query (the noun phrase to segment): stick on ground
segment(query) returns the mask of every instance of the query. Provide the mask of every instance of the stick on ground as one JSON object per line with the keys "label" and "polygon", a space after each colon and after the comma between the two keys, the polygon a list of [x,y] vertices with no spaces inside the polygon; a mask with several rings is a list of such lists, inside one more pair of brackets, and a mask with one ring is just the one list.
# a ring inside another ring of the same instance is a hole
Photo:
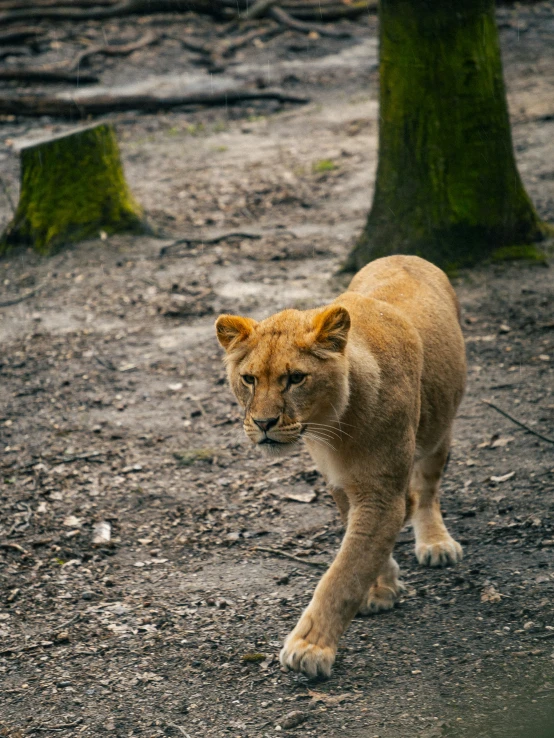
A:
{"label": "stick on ground", "polygon": [[256,546],[251,550],[256,551],[266,552],[274,555],[283,557],[294,561],[300,563],[317,568],[321,568],[325,569],[328,568],[328,565],[322,562],[318,562],[304,559],[300,557],[290,554],[279,549],[264,547]]}
{"label": "stick on ground", "polygon": [[492,408],[515,424],[522,428],[533,435],[551,444],[554,444],[554,439],[548,437],[534,430],[527,425],[515,418],[505,411],[500,408],[490,401],[482,399],[481,401]]}

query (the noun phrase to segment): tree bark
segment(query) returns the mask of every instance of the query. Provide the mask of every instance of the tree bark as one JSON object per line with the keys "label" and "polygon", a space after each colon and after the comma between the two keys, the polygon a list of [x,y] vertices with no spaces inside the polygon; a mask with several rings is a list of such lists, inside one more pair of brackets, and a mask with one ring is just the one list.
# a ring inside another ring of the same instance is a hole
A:
{"label": "tree bark", "polygon": [[149,232],[140,207],[133,198],[125,180],[114,129],[110,124],[101,124],[77,130],[46,141],[31,145],[21,150],[21,193],[15,216],[0,240],[0,254],[5,253],[15,246],[22,245],[30,246],[42,254],[49,254],[59,246],[97,236],[101,230],[107,233],[124,232]]}
{"label": "tree bark", "polygon": [[380,0],[380,90],[379,155],[374,199],[366,225],[345,266],[345,271],[356,270],[375,258],[397,253],[417,254],[451,271],[487,258],[503,247],[522,247],[542,238],[544,229],[522,185],[515,161],[501,63],[493,0]]}

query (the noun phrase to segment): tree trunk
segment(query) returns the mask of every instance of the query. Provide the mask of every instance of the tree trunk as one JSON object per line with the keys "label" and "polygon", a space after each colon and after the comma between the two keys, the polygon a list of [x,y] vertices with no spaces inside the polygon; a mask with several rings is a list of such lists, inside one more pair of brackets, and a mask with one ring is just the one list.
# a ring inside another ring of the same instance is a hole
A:
{"label": "tree trunk", "polygon": [[344,268],[355,271],[373,259],[394,253],[408,253],[422,256],[447,269],[470,265],[489,256],[502,247],[534,251],[530,243],[540,239],[545,232],[520,180],[515,161],[502,72],[499,43],[492,0],[380,0],[380,92],[379,155],[374,199],[366,225]]}
{"label": "tree trunk", "polygon": [[125,180],[114,129],[110,124],[100,124],[71,132],[49,140],[28,146],[21,151],[21,189],[19,202],[14,218],[0,240],[0,254],[7,252],[12,246],[23,245],[31,246],[41,253],[48,254],[58,246],[98,235],[101,230],[110,233],[130,231],[138,233],[150,231],[143,220],[142,210],[132,196]]}

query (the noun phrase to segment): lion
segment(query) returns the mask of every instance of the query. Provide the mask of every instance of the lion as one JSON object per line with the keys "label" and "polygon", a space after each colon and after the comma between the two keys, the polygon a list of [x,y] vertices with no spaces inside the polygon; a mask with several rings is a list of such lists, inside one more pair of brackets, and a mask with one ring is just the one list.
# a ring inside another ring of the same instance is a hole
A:
{"label": "lion", "polygon": [[439,481],[448,458],[454,417],[464,392],[466,370],[465,345],[460,326],[460,311],[457,298],[445,273],[420,257],[399,255],[378,259],[357,272],[346,291],[327,306],[308,310],[287,309],[258,322],[247,317],[220,315],[215,324],[218,339],[224,349],[230,387],[244,410],[244,429],[249,439],[268,455],[282,455],[303,442],[329,485],[346,530],[337,557],[318,584],[310,602],[284,644],[280,656],[281,665],[310,676],[330,677],[339,640],[354,616],[392,609],[403,588],[392,552],[398,533],[409,520],[415,532],[415,553],[419,563],[430,567],[454,564],[462,558],[462,546],[451,537],[443,521],[439,503]]}

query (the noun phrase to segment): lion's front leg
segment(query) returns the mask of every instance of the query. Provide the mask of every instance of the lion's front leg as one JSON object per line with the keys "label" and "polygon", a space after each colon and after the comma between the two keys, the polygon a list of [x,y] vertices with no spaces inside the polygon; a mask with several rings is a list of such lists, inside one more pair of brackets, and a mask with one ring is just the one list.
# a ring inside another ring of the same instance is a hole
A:
{"label": "lion's front leg", "polygon": [[318,584],[311,602],[286,640],[280,655],[281,664],[294,670],[303,672],[309,676],[329,676],[335,657],[339,639],[356,613],[367,598],[368,591],[389,558],[397,535],[403,523],[405,502],[404,497],[395,497],[385,506],[378,507],[367,502],[356,504],[351,501],[346,534],[336,559]]}

